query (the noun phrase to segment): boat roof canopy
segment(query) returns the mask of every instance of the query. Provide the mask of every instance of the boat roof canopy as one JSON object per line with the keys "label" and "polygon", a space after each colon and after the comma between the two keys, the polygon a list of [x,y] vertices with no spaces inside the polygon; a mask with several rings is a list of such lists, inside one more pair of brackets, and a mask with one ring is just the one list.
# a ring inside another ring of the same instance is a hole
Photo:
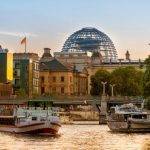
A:
{"label": "boat roof canopy", "polygon": [[26,103],[28,103],[28,106],[33,107],[43,107],[41,106],[45,107],[49,107],[53,106],[53,101],[47,100],[30,100]]}

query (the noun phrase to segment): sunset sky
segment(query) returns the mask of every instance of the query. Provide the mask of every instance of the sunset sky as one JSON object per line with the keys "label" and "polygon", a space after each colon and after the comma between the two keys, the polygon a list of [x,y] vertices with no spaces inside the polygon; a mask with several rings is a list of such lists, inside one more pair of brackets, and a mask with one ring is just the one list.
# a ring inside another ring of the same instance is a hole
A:
{"label": "sunset sky", "polygon": [[126,50],[129,50],[131,54],[131,58],[137,59],[147,57],[150,53],[150,46],[147,44],[150,43],[150,0],[23,0],[1,0],[0,5],[0,45],[11,50],[13,52],[24,52],[24,47],[20,43],[21,39],[26,35],[28,39],[27,47],[29,52],[36,52],[41,55],[44,47],[50,47],[52,50],[52,52],[57,51],[61,51],[63,45],[67,37],[77,30],[78,30],[84,27],[94,27],[104,32],[111,38],[114,43],[118,53],[119,58],[123,58]]}

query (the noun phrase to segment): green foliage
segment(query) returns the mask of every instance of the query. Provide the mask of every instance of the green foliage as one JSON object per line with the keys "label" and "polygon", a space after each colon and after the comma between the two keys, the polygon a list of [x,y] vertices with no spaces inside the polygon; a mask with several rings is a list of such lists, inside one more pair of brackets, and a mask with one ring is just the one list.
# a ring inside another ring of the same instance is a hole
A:
{"label": "green foliage", "polygon": [[33,93],[32,96],[32,98],[38,98],[40,95],[37,93]]}
{"label": "green foliage", "polygon": [[106,94],[110,95],[110,84],[115,84],[114,90],[114,94],[116,95],[129,96],[137,96],[142,95],[143,88],[142,85],[143,72],[139,71],[133,67],[127,67],[123,68],[121,67],[116,69],[111,73],[103,69],[99,70],[94,74],[96,75],[91,76],[91,95],[97,95],[102,94],[102,86],[101,81],[106,82],[107,82],[106,89]]}
{"label": "green foliage", "polygon": [[100,53],[99,55],[99,52],[93,52],[92,57],[99,57]]}
{"label": "green foliage", "polygon": [[20,88],[22,89],[19,89],[18,97],[22,98],[26,98],[27,96],[27,95],[24,89]]}
{"label": "green foliage", "polygon": [[101,95],[102,93],[102,86],[101,82],[107,82],[106,89],[106,94],[109,94],[110,90],[109,91],[109,86],[108,86],[110,82],[110,73],[107,71],[103,69],[98,70],[95,74],[96,75],[91,76],[91,92],[90,90],[91,95]]}
{"label": "green foliage", "polygon": [[111,83],[115,84],[116,85],[115,87],[115,91],[118,93],[115,93],[121,95],[126,96],[137,96],[142,95],[142,81],[143,73],[140,71],[139,71],[133,67],[129,67],[121,68],[122,67],[118,68],[111,73]]}
{"label": "green foliage", "polygon": [[149,56],[145,61],[146,67],[150,67],[150,54]]}
{"label": "green foliage", "polygon": [[146,109],[150,110],[150,97],[147,97],[145,100],[145,104],[144,104]]}
{"label": "green foliage", "polygon": [[150,55],[145,61],[146,66],[146,70],[144,74],[143,81],[144,95],[146,97],[150,96]]}

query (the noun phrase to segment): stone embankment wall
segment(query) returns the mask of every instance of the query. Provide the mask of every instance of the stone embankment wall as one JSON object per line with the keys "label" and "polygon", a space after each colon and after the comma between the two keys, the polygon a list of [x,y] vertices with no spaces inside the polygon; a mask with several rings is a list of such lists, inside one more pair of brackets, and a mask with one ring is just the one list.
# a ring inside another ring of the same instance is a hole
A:
{"label": "stone embankment wall", "polygon": [[68,112],[65,112],[61,113],[60,117],[61,119],[61,123],[66,124],[70,124],[74,122],[72,121],[98,121],[99,119],[99,113],[96,111],[72,111]]}
{"label": "stone embankment wall", "polygon": [[88,121],[95,121],[99,120],[99,116],[98,112],[94,111],[70,111],[71,119],[72,117],[73,121],[85,121],[83,120]]}

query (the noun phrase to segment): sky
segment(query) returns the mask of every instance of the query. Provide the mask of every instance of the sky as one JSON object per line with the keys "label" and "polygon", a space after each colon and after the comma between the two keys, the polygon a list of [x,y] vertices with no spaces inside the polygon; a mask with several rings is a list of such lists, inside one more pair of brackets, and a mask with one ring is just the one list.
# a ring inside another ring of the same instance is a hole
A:
{"label": "sky", "polygon": [[119,58],[125,58],[125,52],[129,49],[132,59],[143,59],[147,57],[150,53],[150,45],[147,44],[150,43],[150,0],[0,0],[0,43],[3,47],[8,49],[13,52],[24,52],[24,46],[20,44],[21,39],[25,36],[27,36],[27,48],[28,52],[35,52],[41,55],[44,47],[48,47],[52,49],[52,53],[56,51],[61,51],[63,45],[66,39],[74,32],[84,27],[94,27],[101,31],[105,33],[111,38],[114,43],[118,53]]}

